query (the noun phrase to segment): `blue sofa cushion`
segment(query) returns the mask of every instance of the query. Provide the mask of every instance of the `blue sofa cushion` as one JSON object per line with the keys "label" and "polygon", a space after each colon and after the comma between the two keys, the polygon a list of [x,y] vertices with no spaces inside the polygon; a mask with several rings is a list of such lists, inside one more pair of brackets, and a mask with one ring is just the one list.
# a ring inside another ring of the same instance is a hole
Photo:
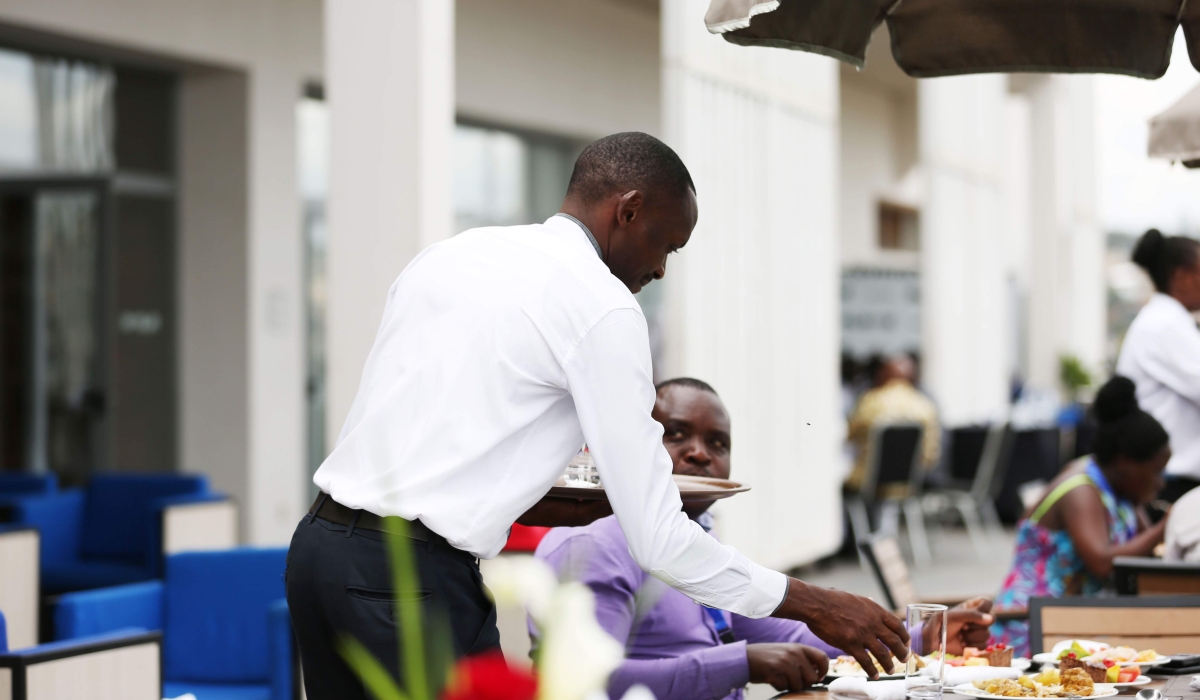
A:
{"label": "blue sofa cushion", "polygon": [[14,523],[38,527],[41,545],[40,561],[44,571],[49,566],[74,562],[78,559],[80,534],[84,508],[84,493],[76,488],[47,495],[23,497],[13,501]]}
{"label": "blue sofa cushion", "polygon": [[227,551],[181,553],[167,557],[165,588],[164,678],[176,681],[243,683],[269,683],[271,675],[269,632],[270,611],[273,604],[285,597],[283,578],[287,550],[283,548],[264,549],[241,548]]}
{"label": "blue sofa cushion", "polygon": [[163,689],[164,698],[171,699],[191,693],[199,700],[272,700],[270,687],[266,685],[244,684],[224,684],[177,682],[164,682]]}
{"label": "blue sofa cushion", "polygon": [[167,497],[208,491],[207,480],[204,476],[158,475],[98,475],[93,477],[87,487],[80,552],[84,557],[144,557],[147,550],[147,524],[151,516],[152,502]]}
{"label": "blue sofa cushion", "polygon": [[118,561],[84,560],[62,562],[44,563],[41,573],[41,581],[43,590],[49,593],[56,593],[114,586],[146,580],[149,575],[145,566],[140,563],[133,563]]}

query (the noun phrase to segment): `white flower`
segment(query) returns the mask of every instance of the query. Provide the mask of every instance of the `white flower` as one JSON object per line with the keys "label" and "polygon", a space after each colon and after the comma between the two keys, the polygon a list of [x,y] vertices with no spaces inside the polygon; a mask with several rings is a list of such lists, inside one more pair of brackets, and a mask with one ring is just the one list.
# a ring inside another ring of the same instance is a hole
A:
{"label": "white flower", "polygon": [[540,621],[550,605],[558,584],[556,576],[552,568],[544,562],[527,555],[500,556],[488,562],[486,569],[486,586],[498,606],[520,606],[525,608],[534,619]]}
{"label": "white flower", "polygon": [[539,622],[542,632],[539,665],[539,700],[585,700],[593,691],[602,690],[606,685],[608,677],[623,661],[624,648],[598,624],[595,615],[595,603],[592,591],[583,583],[571,582],[559,586],[545,615]]}

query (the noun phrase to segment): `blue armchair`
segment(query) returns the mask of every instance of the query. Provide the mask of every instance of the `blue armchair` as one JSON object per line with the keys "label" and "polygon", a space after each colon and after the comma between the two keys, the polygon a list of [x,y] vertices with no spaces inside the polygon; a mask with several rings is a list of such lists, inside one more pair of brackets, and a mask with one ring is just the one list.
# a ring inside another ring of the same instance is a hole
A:
{"label": "blue armchair", "polygon": [[99,635],[8,651],[5,618],[0,611],[0,672],[0,697],[18,700],[51,700],[62,697],[62,688],[87,688],[89,697],[121,698],[125,700],[162,700],[161,653],[162,633],[135,629],[118,630]]}
{"label": "blue armchair", "polygon": [[296,689],[293,637],[283,581],[287,549],[243,548],[218,552],[190,552],[167,556],[165,580],[62,595],[54,615],[57,639],[70,639],[132,626],[163,630],[164,696],[173,698],[191,692],[199,700],[293,700]]}
{"label": "blue armchair", "polygon": [[19,472],[0,472],[0,499],[6,500],[16,497],[54,494],[58,489],[57,477],[53,473],[41,474],[34,474]]}
{"label": "blue armchair", "polygon": [[206,477],[189,475],[97,475],[82,489],[70,489],[53,493],[12,499],[0,508],[0,520],[37,527],[41,533],[41,580],[44,593],[55,593],[116,585],[155,578],[161,575],[164,513],[173,506],[228,500],[226,496],[209,491]]}

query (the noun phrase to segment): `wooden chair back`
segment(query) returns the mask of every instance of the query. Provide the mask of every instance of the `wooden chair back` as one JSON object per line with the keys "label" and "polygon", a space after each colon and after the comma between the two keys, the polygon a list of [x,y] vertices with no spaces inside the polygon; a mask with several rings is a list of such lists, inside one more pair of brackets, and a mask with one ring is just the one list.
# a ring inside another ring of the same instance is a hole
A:
{"label": "wooden chair back", "polygon": [[1078,638],[1101,641],[1114,645],[1130,646],[1140,650],[1154,649],[1161,654],[1193,653],[1200,648],[1200,596],[1157,596],[1153,597],[1067,598],[1032,598],[1029,606],[1031,653],[1036,654],[1051,649],[1057,642]]}
{"label": "wooden chair back", "polygon": [[1116,557],[1114,561],[1114,575],[1118,594],[1125,595],[1158,596],[1156,595],[1200,595],[1200,563],[1171,562],[1149,557]]}
{"label": "wooden chair back", "polygon": [[908,604],[921,602],[896,537],[889,533],[877,533],[860,541],[858,546],[869,564],[883,592],[888,607],[893,610],[904,610]]}

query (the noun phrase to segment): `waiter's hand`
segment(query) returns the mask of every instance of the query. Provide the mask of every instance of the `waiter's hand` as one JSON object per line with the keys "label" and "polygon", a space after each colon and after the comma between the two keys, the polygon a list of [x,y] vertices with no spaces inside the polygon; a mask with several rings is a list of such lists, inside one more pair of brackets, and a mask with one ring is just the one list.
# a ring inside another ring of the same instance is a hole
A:
{"label": "waiter's hand", "polygon": [[801,691],[824,679],[828,669],[829,659],[823,651],[809,646],[791,643],[747,644],[746,652],[749,669],[749,679],[751,683],[766,683],[781,691]]}
{"label": "waiter's hand", "polygon": [[582,499],[544,498],[517,519],[517,523],[528,526],[551,527],[571,527],[584,526],[613,513],[610,503],[605,499]]}
{"label": "waiter's hand", "polygon": [[892,657],[902,660],[908,659],[909,635],[900,619],[870,599],[844,592],[810,585],[796,579],[790,579],[788,594],[773,616],[803,621],[820,639],[854,657],[872,680],[878,678],[878,671],[871,658],[872,654],[885,670],[892,671]]}

